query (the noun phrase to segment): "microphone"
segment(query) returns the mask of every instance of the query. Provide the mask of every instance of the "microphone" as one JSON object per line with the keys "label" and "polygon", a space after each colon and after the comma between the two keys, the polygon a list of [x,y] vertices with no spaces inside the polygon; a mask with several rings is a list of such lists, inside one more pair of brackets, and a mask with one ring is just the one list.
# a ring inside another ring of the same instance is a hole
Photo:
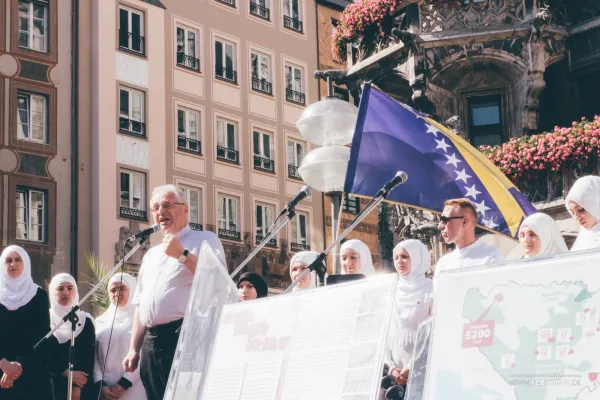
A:
{"label": "microphone", "polygon": [[385,184],[383,188],[379,190],[375,197],[378,197],[383,195],[387,196],[387,194],[396,187],[401,184],[405,183],[408,179],[408,175],[403,171],[398,171],[394,177],[394,178]]}
{"label": "microphone", "polygon": [[296,196],[295,198],[291,200],[281,212],[280,215],[281,216],[288,212],[295,207],[298,203],[311,194],[311,188],[308,186],[303,186],[300,191]]}
{"label": "microphone", "polygon": [[160,227],[159,224],[155,224],[148,228],[134,235],[130,236],[127,240],[128,241],[134,241],[141,238],[146,238],[151,235],[160,231]]}

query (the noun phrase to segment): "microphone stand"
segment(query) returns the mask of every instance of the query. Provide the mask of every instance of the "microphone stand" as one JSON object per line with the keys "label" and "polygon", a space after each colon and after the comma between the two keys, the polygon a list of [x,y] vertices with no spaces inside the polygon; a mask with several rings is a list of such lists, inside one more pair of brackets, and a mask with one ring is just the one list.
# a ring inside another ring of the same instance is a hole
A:
{"label": "microphone stand", "polygon": [[384,187],[372,200],[366,208],[359,212],[359,213],[348,227],[337,237],[333,243],[318,256],[316,260],[311,263],[302,273],[283,293],[283,294],[291,292],[302,280],[304,277],[312,271],[316,272],[319,281],[318,286],[324,286],[326,267],[323,262],[327,256],[337,245],[341,240],[345,237],[376,207],[384,200],[385,200],[394,187],[388,189]]}
{"label": "microphone stand", "polygon": [[[287,214],[285,218],[279,222],[275,226],[268,234],[256,247],[248,256],[229,276],[233,279],[250,261],[287,223],[295,217],[295,206],[287,207]],[[286,210],[284,209],[283,214]]]}
{"label": "microphone stand", "polygon": [[[115,271],[123,267],[125,261],[133,255],[150,236],[150,234],[147,236],[142,236],[139,241],[124,257],[120,262],[116,265],[90,290],[80,301],[77,305],[73,306],[69,312],[63,317],[61,322],[54,327],[41,339],[34,345],[33,350],[37,351],[65,322],[70,321],[72,332],[69,353],[68,392],[68,400],[72,400],[72,389],[75,348],[75,336],[76,326],[79,321],[79,319],[76,313],[80,308],[81,305],[97,291],[104,283],[106,281],[110,279]],[[54,294],[50,293],[51,297]]]}

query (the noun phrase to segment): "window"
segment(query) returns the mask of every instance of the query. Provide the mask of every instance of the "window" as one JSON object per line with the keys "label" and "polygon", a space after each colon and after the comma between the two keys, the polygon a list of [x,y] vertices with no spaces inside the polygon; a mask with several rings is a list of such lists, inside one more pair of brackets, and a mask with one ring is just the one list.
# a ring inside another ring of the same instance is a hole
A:
{"label": "window", "polygon": [[19,47],[25,48],[44,53],[48,52],[48,4],[47,0],[30,1],[19,0],[18,4],[19,20]]}
{"label": "window", "polygon": [[228,162],[239,164],[239,153],[237,149],[237,124],[233,122],[219,119],[217,122],[217,159]]}
{"label": "window", "polygon": [[[266,236],[272,223],[273,223],[274,207],[270,205],[260,204],[256,204],[256,245],[262,242]],[[269,246],[276,247],[276,239],[272,238],[266,245]]]}
{"label": "window", "polygon": [[305,96],[303,92],[303,72],[301,68],[295,66],[287,65],[285,67],[286,91],[286,100],[295,103],[303,105],[305,104]]}
{"label": "window", "polygon": [[300,0],[283,0],[284,23],[284,27],[299,32],[303,32],[303,28],[300,13]]}
{"label": "window", "polygon": [[177,27],[177,65],[186,68],[200,72],[200,67],[198,47],[198,32],[189,28]]}
{"label": "window", "polygon": [[201,223],[201,190],[196,188],[181,186],[180,189],[183,193],[188,202],[189,208],[188,219],[190,228],[194,230],[201,231],[204,229]]}
{"label": "window", "polygon": [[345,194],[343,201],[343,211],[346,212],[354,214],[358,214],[360,210],[360,198],[357,197],[349,194]]}
{"label": "window", "polygon": [[144,17],[143,12],[122,7],[119,10],[119,47],[122,49],[134,52],[143,55],[145,54],[145,39],[143,35],[144,31]]}
{"label": "window", "polygon": [[119,128],[121,132],[132,134],[139,136],[145,137],[145,125],[144,121],[145,99],[145,93],[140,91],[121,87],[120,90],[120,109]]}
{"label": "window", "polygon": [[274,162],[272,158],[272,137],[270,134],[258,131],[253,131],[253,143],[254,165],[254,169],[269,172],[274,172]]}
{"label": "window", "polygon": [[46,192],[29,188],[17,186],[16,197],[16,239],[37,242],[44,242],[46,238],[45,232],[46,226]]}
{"label": "window", "polygon": [[216,0],[219,2],[227,5],[231,7],[236,7],[236,5],[235,0]]}
{"label": "window", "polygon": [[269,94],[272,94],[272,86],[270,76],[270,57],[266,55],[257,53],[251,53],[251,60],[252,82],[252,90],[261,92]]}
{"label": "window", "polygon": [[298,172],[298,169],[303,159],[304,155],[304,144],[294,141],[289,140],[287,148],[288,148],[288,177],[291,178],[300,180],[302,179]]}
{"label": "window", "polygon": [[120,170],[120,216],[122,217],[134,219],[147,220],[146,204],[145,195],[146,191],[145,182],[145,174],[140,172],[125,170]]}
{"label": "window", "polygon": [[196,111],[181,107],[177,107],[177,119],[178,141],[178,150],[189,152],[197,154],[201,154],[201,144],[199,132],[200,114]]}
{"label": "window", "polygon": [[304,213],[298,212],[296,214],[296,218],[290,222],[291,224],[291,241],[290,250],[293,252],[303,251],[306,250],[310,250],[310,246],[308,244],[307,227],[308,219],[308,215]]}
{"label": "window", "polygon": [[232,82],[237,83],[236,60],[236,49],[235,44],[228,42],[219,39],[215,41],[215,55],[216,65],[215,73],[217,78],[224,79]]}
{"label": "window", "polygon": [[269,5],[267,0],[250,0],[250,13],[258,17],[266,20],[270,20],[270,14]]}
{"label": "window", "polygon": [[40,143],[47,143],[47,98],[44,96],[18,91],[17,94],[17,139],[24,140]]}
{"label": "window", "polygon": [[502,110],[501,112],[502,97],[499,93],[494,95],[474,96],[468,98],[469,126],[469,131],[471,142],[474,146],[488,145],[493,146],[503,143]]}
{"label": "window", "polygon": [[341,100],[345,101],[349,101],[349,93],[347,89],[339,88],[341,87],[334,86],[333,89],[333,96]]}
{"label": "window", "polygon": [[240,240],[240,230],[238,224],[238,200],[239,199],[227,196],[219,196],[218,221],[219,225],[218,230],[218,235],[223,238],[236,240]]}

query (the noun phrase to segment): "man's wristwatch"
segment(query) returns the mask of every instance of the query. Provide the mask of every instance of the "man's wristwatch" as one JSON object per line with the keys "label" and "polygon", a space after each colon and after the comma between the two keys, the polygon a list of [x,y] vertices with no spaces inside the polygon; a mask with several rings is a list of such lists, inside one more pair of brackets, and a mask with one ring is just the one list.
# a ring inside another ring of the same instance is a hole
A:
{"label": "man's wristwatch", "polygon": [[187,261],[187,257],[189,253],[190,252],[186,249],[184,249],[183,254],[178,257],[178,261],[181,263],[185,263]]}

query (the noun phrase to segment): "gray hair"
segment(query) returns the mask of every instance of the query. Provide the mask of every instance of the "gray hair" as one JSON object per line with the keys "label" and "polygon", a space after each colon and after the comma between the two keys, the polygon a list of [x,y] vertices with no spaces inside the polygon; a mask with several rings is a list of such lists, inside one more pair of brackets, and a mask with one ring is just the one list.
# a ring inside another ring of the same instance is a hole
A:
{"label": "gray hair", "polygon": [[172,194],[176,195],[177,202],[179,202],[187,204],[187,200],[182,190],[178,188],[172,184],[167,184],[165,185],[158,186],[153,189],[150,200],[150,204],[156,203],[157,199],[165,195]]}

